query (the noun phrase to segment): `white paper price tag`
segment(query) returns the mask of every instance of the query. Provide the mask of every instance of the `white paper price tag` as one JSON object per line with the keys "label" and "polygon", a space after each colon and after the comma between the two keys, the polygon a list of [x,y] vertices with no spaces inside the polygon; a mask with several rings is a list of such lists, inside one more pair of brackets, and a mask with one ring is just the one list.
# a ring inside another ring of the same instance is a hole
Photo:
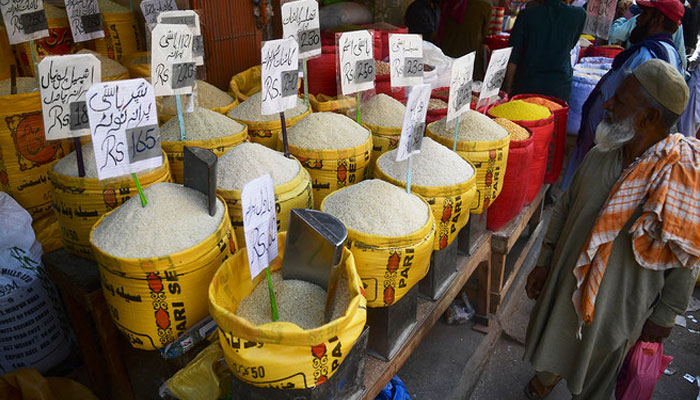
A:
{"label": "white paper price tag", "polygon": [[68,17],[72,35],[75,42],[80,42],[104,37],[103,23],[97,0],[65,0],[66,10]]}
{"label": "white paper price tag", "polygon": [[347,95],[366,90],[373,89],[376,75],[375,62],[373,56],[373,38],[369,31],[364,30],[342,33],[338,42],[338,46],[340,70],[339,69],[342,94]]}
{"label": "white paper price tag", "polygon": [[100,61],[92,54],[53,56],[43,58],[38,66],[42,111],[46,139],[51,140],[88,135],[90,131],[86,101],[86,93],[93,84],[101,82],[101,76]]}
{"label": "white paper price tag", "polygon": [[483,100],[489,99],[498,94],[505,77],[508,63],[512,49],[512,47],[495,50],[491,55],[486,74],[482,85],[478,103],[479,106]]}
{"label": "white paper price tag", "polygon": [[453,61],[451,69],[451,77],[449,94],[448,109],[446,122],[450,122],[469,109],[471,101],[471,85],[473,77],[474,64],[475,60],[475,52],[472,52]]}
{"label": "white paper price tag", "polygon": [[294,38],[299,43],[299,59],[305,59],[316,56],[321,54],[322,48],[320,33],[319,10],[318,4],[316,0],[300,0],[283,4],[281,8],[283,32],[283,37],[288,38]]}
{"label": "white paper price tag", "polygon": [[617,1],[611,0],[589,0],[586,6],[587,16],[583,32],[585,34],[589,34],[608,41],[609,36],[609,32],[614,18],[617,4]]}
{"label": "white paper price tag", "polygon": [[389,34],[389,40],[390,62],[390,72],[391,86],[396,87],[413,86],[423,83],[423,43],[422,36],[417,34]]}
{"label": "white paper price tag", "polygon": [[140,5],[146,24],[153,24],[157,23],[157,18],[160,13],[166,11],[179,10],[174,0],[143,0]]}
{"label": "white paper price tag", "polygon": [[173,24],[158,24],[152,31],[151,75],[154,89],[157,96],[190,94],[195,81],[196,66],[192,56],[192,47],[194,35],[188,26]]}
{"label": "white paper price tag", "polygon": [[413,87],[409,95],[405,112],[400,139],[397,149],[396,158],[397,162],[406,160],[409,156],[420,152],[425,128],[425,121],[432,87],[428,84],[421,84]]}
{"label": "white paper price tag", "polygon": [[268,173],[247,183],[241,193],[241,201],[245,239],[251,277],[253,279],[268,266],[270,261],[274,260],[278,254],[278,250],[274,188],[272,180]]}
{"label": "white paper price tag", "polygon": [[89,121],[99,180],[133,173],[162,165],[162,157],[154,91],[153,86],[142,78],[93,84],[86,94]]}
{"label": "white paper price tag", "polygon": [[198,14],[192,10],[177,10],[173,11],[162,11],[157,17],[157,24],[179,24],[188,26],[194,35],[192,49],[193,58],[197,66],[204,65],[204,55],[203,38],[201,32],[200,19]]}
{"label": "white paper price tag", "polygon": [[49,36],[48,23],[42,1],[34,0],[0,0],[0,9],[10,44],[12,45]]}
{"label": "white paper price tag", "polygon": [[297,99],[298,71],[298,46],[296,41],[292,38],[264,41],[261,52],[261,77],[262,91],[261,114],[266,115],[275,114],[296,106]]}

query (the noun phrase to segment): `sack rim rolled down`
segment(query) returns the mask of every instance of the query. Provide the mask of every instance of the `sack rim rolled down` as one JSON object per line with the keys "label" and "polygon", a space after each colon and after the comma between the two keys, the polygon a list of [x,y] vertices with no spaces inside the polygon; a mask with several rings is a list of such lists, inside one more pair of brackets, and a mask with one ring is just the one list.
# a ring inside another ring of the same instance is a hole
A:
{"label": "sack rim rolled down", "polygon": [[211,142],[219,142],[215,147],[224,147],[235,144],[239,144],[247,139],[248,133],[248,126],[243,123],[244,129],[234,134],[214,138],[193,140],[185,139],[185,141],[162,141],[161,146],[165,152],[176,153],[184,153],[184,146],[193,147],[200,147],[212,150]]}
{"label": "sack rim rolled down", "polygon": [[[324,94],[320,94],[316,95],[309,93],[309,104],[311,107],[313,112],[337,112],[337,110],[331,111],[318,111],[318,105],[330,102],[337,102],[341,104],[340,110],[353,107],[356,105],[356,101],[354,97],[347,97],[343,99],[338,99],[337,96],[329,96]],[[327,97],[330,99],[326,101],[321,100],[321,96]]]}
{"label": "sack rim rolled down", "polygon": [[[308,171],[304,168],[296,157],[292,157],[297,163],[299,167],[299,171],[290,181],[274,186],[274,192],[275,196],[285,193],[298,186],[300,182],[304,179],[305,174],[304,173],[308,174]],[[234,197],[241,199],[242,190],[232,189],[225,189],[217,187],[216,191],[218,195],[225,195],[230,194]],[[226,198],[224,196],[224,201]]]}
{"label": "sack rim rolled down", "polygon": [[[368,136],[365,142],[357,146],[341,149],[310,149],[294,146],[290,144],[288,145],[290,153],[297,158],[301,156],[308,159],[321,160],[336,160],[359,156],[367,152],[372,152],[372,134],[370,130],[363,126],[363,128],[367,130]],[[278,148],[282,148],[283,144],[283,139],[280,135],[277,140],[278,144]]]}
{"label": "sack rim rolled down", "polygon": [[[226,114],[235,107],[240,104],[237,99],[233,96],[233,102],[227,105],[220,107],[206,108],[206,109],[223,115],[229,118],[233,119]],[[164,112],[158,112],[158,118],[161,126],[171,119],[177,117],[177,114],[172,115]],[[249,124],[243,123],[242,124],[246,126],[246,131]],[[237,120],[237,122],[241,123],[242,122]]]}
{"label": "sack rim rolled down", "polygon": [[[511,139],[510,134],[507,134],[504,138],[495,140],[485,141],[457,141],[457,151],[468,152],[475,152],[486,151],[501,147],[509,143]],[[428,124],[426,131],[427,135],[432,139],[449,148],[453,146],[454,141],[451,139],[443,137],[435,132],[431,126],[439,122],[440,120]]]}
{"label": "sack rim rolled down", "polygon": [[[253,121],[236,118],[229,116],[228,114],[234,107],[232,107],[225,115],[230,118],[238,122],[246,125],[251,130],[257,131],[262,130],[282,130],[281,121],[278,119],[271,121]],[[304,113],[294,117],[285,118],[286,127],[291,127],[299,121],[312,113],[311,106],[309,105]]]}
{"label": "sack rim rolled down", "polygon": [[[141,268],[142,272],[148,272],[161,271],[171,267],[178,267],[184,264],[191,264],[202,258],[203,254],[198,251],[193,251],[203,244],[209,241],[213,241],[218,242],[220,237],[226,236],[219,233],[225,230],[226,224],[230,225],[230,221],[228,213],[228,208],[225,201],[221,196],[217,195],[217,198],[221,201],[224,208],[221,222],[213,233],[191,247],[184,250],[159,257],[151,257],[133,258],[121,257],[109,254],[98,247],[94,242],[93,237],[95,228],[101,224],[106,217],[118,209],[113,210],[101,216],[93,226],[90,232],[89,241],[94,253],[96,261],[102,267],[111,270],[111,268],[103,261],[108,260],[119,260],[124,263],[134,266],[137,265]],[[235,236],[231,227],[231,236],[229,246],[235,246],[228,250],[231,253],[239,251],[233,242]],[[121,269],[114,270],[125,274],[131,274],[132,272]],[[143,269],[144,265],[148,265],[149,270]],[[211,248],[219,250],[216,245]],[[177,264],[172,261],[177,258]]]}
{"label": "sack rim rolled down", "polygon": [[[250,271],[248,267],[248,258],[246,249],[242,248],[235,254],[224,261],[215,273],[209,286],[208,295],[210,313],[222,330],[218,319],[226,319],[232,328],[232,333],[237,337],[251,341],[265,343],[294,346],[314,346],[336,336],[336,332],[340,332],[351,327],[352,321],[348,314],[359,308],[366,308],[366,300],[363,295],[361,280],[356,270],[352,253],[345,246],[341,263],[345,267],[346,273],[349,272],[348,281],[353,287],[359,289],[356,295],[352,296],[343,316],[313,329],[305,330],[295,324],[288,322],[272,322],[256,326],[246,319],[235,314],[235,310],[229,310],[222,306],[216,301],[217,293],[215,282],[217,282],[224,266],[229,263],[240,262],[245,266],[242,270],[244,277],[250,279]],[[274,272],[281,269],[286,237],[286,232],[279,232],[278,237],[279,256],[270,262],[270,270]],[[264,273],[260,273],[253,281],[252,291],[266,277]],[[248,297],[249,293],[241,298]],[[280,333],[284,330],[284,336]]]}
{"label": "sack rim rolled down", "polygon": [[[242,92],[239,87],[238,83],[235,78],[245,73],[248,73],[260,75],[261,73],[261,65],[259,64],[251,67],[245,70],[233,75],[229,82],[229,93],[233,93],[232,97],[237,98],[241,102],[247,100],[250,96]],[[234,90],[234,86],[239,90]]]}
{"label": "sack rim rolled down", "polygon": [[[436,229],[434,217],[429,204],[422,196],[416,194],[416,197],[420,199],[427,207],[428,217],[425,223],[417,230],[405,235],[392,237],[365,233],[346,227],[348,234],[348,238],[352,237],[353,242],[361,244],[365,247],[375,248],[380,247],[396,248],[403,247],[411,247],[426,240],[432,240]],[[348,188],[349,185],[328,194],[321,203],[320,209],[323,213],[326,200],[332,195]]]}

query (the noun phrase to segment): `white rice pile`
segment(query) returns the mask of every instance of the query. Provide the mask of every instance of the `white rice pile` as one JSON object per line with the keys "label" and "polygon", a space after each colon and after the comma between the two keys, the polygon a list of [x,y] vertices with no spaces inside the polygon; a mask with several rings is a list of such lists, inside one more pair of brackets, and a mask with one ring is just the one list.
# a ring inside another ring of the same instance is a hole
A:
{"label": "white rice pile", "polygon": [[91,54],[98,58],[100,62],[101,66],[101,75],[103,80],[121,75],[127,73],[129,70],[118,62],[101,54],[87,49],[84,49],[77,52],[77,54]]}
{"label": "white rice pile", "polygon": [[361,104],[361,118],[362,122],[377,126],[402,128],[404,116],[406,108],[402,103],[388,95],[381,93]]}
{"label": "white rice pile", "polygon": [[[38,89],[36,79],[31,77],[16,77],[16,94],[21,94],[39,90]],[[7,96],[11,94],[11,79],[7,78],[9,79],[0,80],[0,96]]]}
{"label": "white rice pile", "polygon": [[[262,94],[260,92],[254,94],[242,103],[232,109],[228,114],[229,117],[245,121],[263,122],[272,121],[279,121],[279,114],[265,115],[261,115],[261,108]],[[293,108],[285,111],[285,118],[288,119],[304,114],[308,109],[302,98],[297,98],[296,106]]]}
{"label": "white rice pile", "polygon": [[[205,108],[195,107],[193,113],[183,113],[183,120],[187,140],[201,140],[224,137],[234,135],[245,129],[245,126],[231,119],[224,115]],[[180,134],[179,121],[177,116],[168,120],[160,129],[161,141],[180,141]]]}
{"label": "white rice pile", "polygon": [[[195,105],[208,109],[218,108],[227,106],[234,102],[233,97],[216,87],[202,80],[196,80],[197,83]],[[168,96],[163,97],[159,110],[165,115],[173,115],[177,114],[176,101],[175,96]],[[181,96],[182,110],[185,111],[190,100],[190,95]]]}
{"label": "white rice pile", "polygon": [[275,186],[290,182],[299,172],[299,164],[295,159],[287,158],[281,153],[256,143],[245,142],[235,147],[219,157],[217,165],[217,186],[222,189],[229,190],[242,190],[246,183],[265,174],[270,174]]}
{"label": "white rice pile", "polygon": [[363,233],[391,237],[395,237],[410,234],[420,229],[425,224],[429,217],[429,208],[417,195],[409,194],[403,189],[378,179],[366,180],[335,192],[326,197],[323,211],[333,215],[340,219],[349,228]]}
{"label": "white rice pile", "polygon": [[289,144],[296,147],[307,149],[345,149],[359,146],[366,142],[370,134],[369,131],[351,119],[343,115],[330,112],[322,112],[311,114],[287,130],[288,136]]}
{"label": "white rice pile", "polygon": [[[291,322],[304,329],[312,329],[324,325],[324,314],[326,298],[326,290],[315,284],[300,280],[283,280],[281,272],[277,271],[271,273],[271,280],[279,317],[278,322]],[[245,319],[257,326],[272,322],[272,317],[268,284],[266,279],[262,279],[250,295],[242,300],[236,311],[236,315]],[[331,321],[340,317],[346,312],[349,302],[348,280],[343,272],[336,288]]]}
{"label": "white rice pile", "polygon": [[115,257],[128,258],[138,258],[161,257],[189,249],[198,244],[214,233],[220,224],[224,215],[225,205],[217,199],[216,213],[212,218],[208,211],[208,201],[205,195],[193,189],[171,183],[156,183],[143,189],[148,202],[147,207],[142,207],[139,195],[135,195],[102,220],[94,229],[92,237],[95,245],[103,251]]}
{"label": "white rice pile", "polygon": [[[425,136],[422,142],[420,153],[412,156],[411,180],[414,185],[433,187],[449,186],[468,181],[473,175],[475,171],[471,165],[450,149]],[[408,161],[396,162],[396,149],[382,155],[377,162],[378,168],[390,177],[402,182],[406,182],[406,177]]]}
{"label": "white rice pile", "polygon": [[[466,110],[460,117],[458,136],[458,141],[490,141],[503,139],[504,137],[508,136],[508,132],[502,127],[488,117],[473,110]],[[451,139],[454,139],[455,120],[451,121],[450,124],[446,124],[446,118],[443,118],[432,125],[433,132],[440,136]]]}

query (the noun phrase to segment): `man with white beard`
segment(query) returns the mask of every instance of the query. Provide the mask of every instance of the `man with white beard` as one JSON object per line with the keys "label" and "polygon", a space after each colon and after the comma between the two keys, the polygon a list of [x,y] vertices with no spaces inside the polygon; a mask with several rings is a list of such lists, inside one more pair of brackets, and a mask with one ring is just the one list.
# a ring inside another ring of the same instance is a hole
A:
{"label": "man with white beard", "polygon": [[623,360],[636,341],[661,342],[669,335],[677,314],[684,313],[697,278],[700,255],[700,140],[669,133],[685,107],[688,97],[688,89],[680,73],[668,63],[656,59],[645,62],[632,71],[605,105],[606,117],[596,131],[597,146],[590,151],[576,173],[569,188],[555,206],[537,265],[528,277],[526,290],[529,297],[538,300],[530,318],[525,356],[537,372],[525,389],[529,398],[544,398],[562,378],[575,399],[607,399],[612,396]]}

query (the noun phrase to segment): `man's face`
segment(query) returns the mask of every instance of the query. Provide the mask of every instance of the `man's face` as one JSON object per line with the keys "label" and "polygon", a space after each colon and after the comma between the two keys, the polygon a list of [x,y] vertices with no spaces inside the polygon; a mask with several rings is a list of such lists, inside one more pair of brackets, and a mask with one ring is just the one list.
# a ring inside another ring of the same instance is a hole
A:
{"label": "man's face", "polygon": [[616,150],[634,139],[638,130],[635,122],[637,114],[641,108],[638,94],[639,84],[635,77],[628,77],[618,88],[614,96],[607,101],[604,105],[605,117],[598,126],[596,130],[595,140],[601,150],[606,151]]}
{"label": "man's face", "polygon": [[641,12],[637,18],[637,22],[635,27],[631,33],[629,39],[631,43],[635,44],[640,42],[649,36],[652,30],[658,22],[658,17],[659,13],[655,9],[647,7],[641,7]]}

